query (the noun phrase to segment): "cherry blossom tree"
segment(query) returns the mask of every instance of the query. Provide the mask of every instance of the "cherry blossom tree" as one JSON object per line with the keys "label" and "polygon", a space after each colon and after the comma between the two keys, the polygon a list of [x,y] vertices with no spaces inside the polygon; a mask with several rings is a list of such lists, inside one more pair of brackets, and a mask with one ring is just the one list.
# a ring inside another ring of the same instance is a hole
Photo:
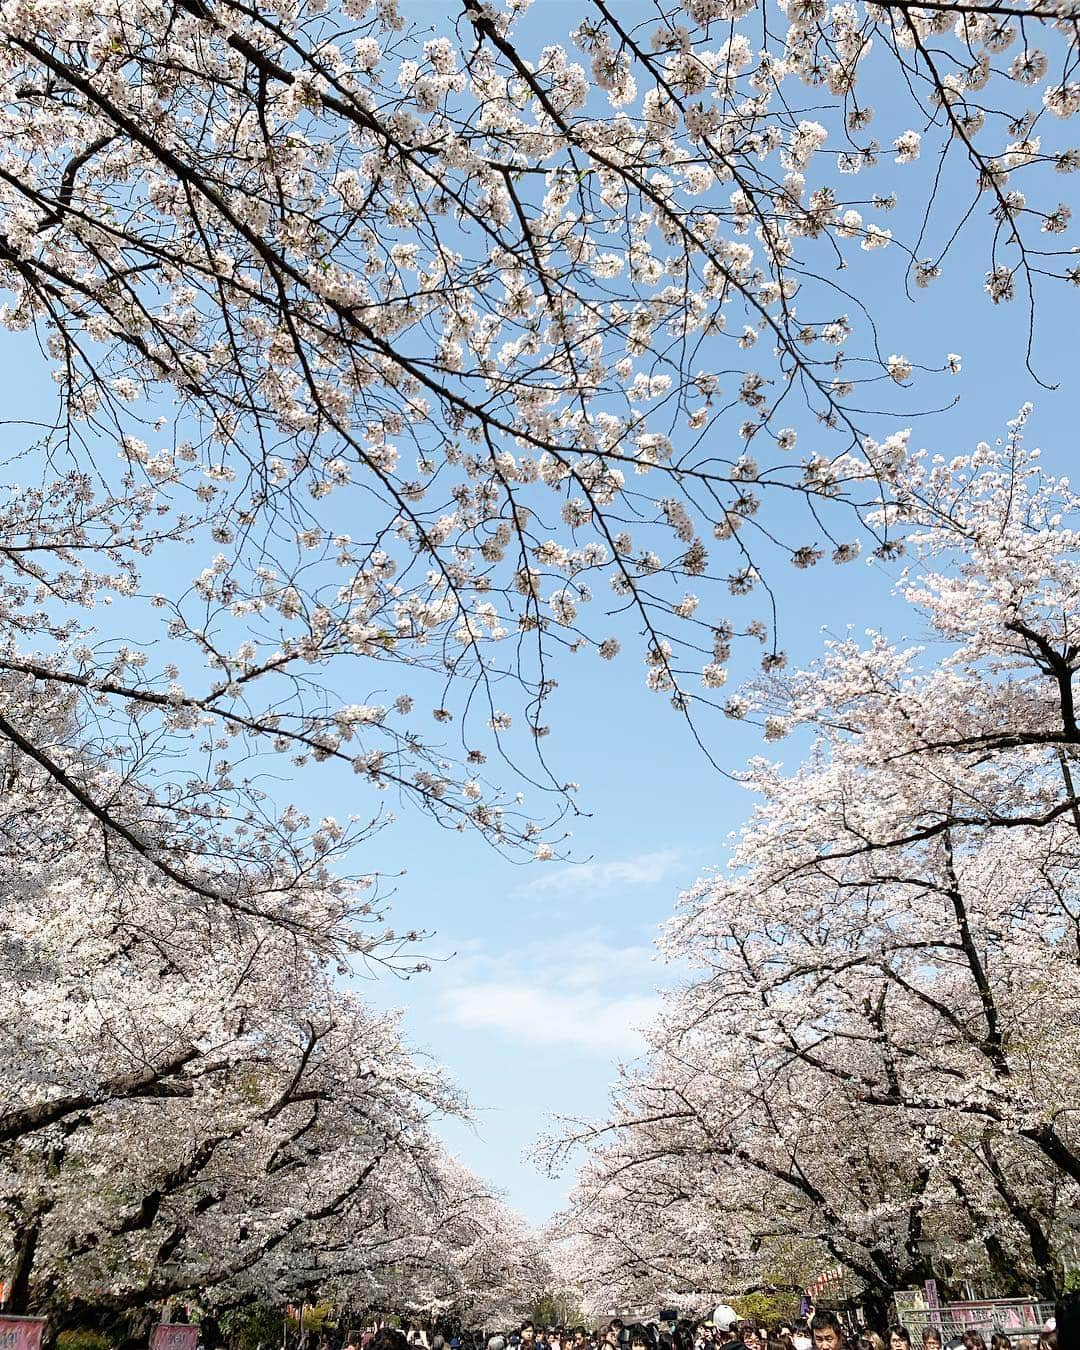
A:
{"label": "cherry blossom tree", "polygon": [[[989,1269],[1005,1287],[1017,1280],[1050,1296],[1062,1288],[1080,1188],[1077,1098],[1080,908],[1075,886],[1080,810],[1074,782],[1077,735],[1073,705],[1079,500],[1067,481],[1046,476],[1021,441],[1026,409],[998,449],[985,444],[953,461],[915,455],[898,478],[894,513],[917,557],[899,586],[931,631],[928,647],[896,646],[881,635],[834,640],[820,664],[805,673],[762,683],[747,696],[771,738],[812,734],[807,758],[794,772],[756,760],[744,777],[758,802],[725,867],[687,893],[665,937],[667,952],[694,968],[692,981],[671,996],[652,1036],[652,1061],[620,1090],[610,1122],[574,1131],[560,1144],[591,1143],[576,1203],[601,1249],[646,1277],[701,1282],[703,1269],[746,1274],[746,1259],[778,1242],[808,1239],[843,1265],[871,1303],[932,1274],[935,1260],[958,1275]],[[649,1193],[667,1196],[662,1223],[641,1237],[641,1201]]]}
{"label": "cherry blossom tree", "polygon": [[[568,33],[541,34],[527,4],[468,1],[429,30],[410,25],[393,0],[280,0],[263,10],[239,0],[10,0],[1,10],[0,280],[5,328],[34,336],[51,364],[59,406],[34,445],[14,444],[0,523],[0,741],[4,748],[5,995],[17,1015],[1,1123],[11,1242],[28,1282],[95,1267],[118,1301],[185,1287],[282,1289],[300,1277],[319,1226],[350,1213],[365,1233],[392,1197],[441,1173],[424,1114],[448,1103],[380,1021],[331,989],[337,961],[393,959],[411,939],[384,929],[377,889],[353,853],[402,801],[503,848],[550,857],[575,790],[545,759],[549,700],[571,657],[613,659],[629,635],[652,687],[689,719],[706,703],[738,718],[754,704],[720,695],[736,640],[761,641],[766,673],[784,669],[768,568],[852,561],[866,541],[888,558],[905,532],[978,544],[979,490],[954,502],[954,471],[910,464],[892,402],[918,377],[960,372],[955,352],[892,353],[862,290],[863,255],[900,256],[915,292],[970,253],[990,304],[1022,303],[1033,344],[1037,295],[1077,273],[1059,186],[1080,163],[1064,134],[1080,100],[1075,74],[1076,16],[1066,3],[786,3],[773,10],[734,0],[616,6],[588,0]],[[884,785],[880,843],[939,851],[925,865],[942,885],[943,848],[972,869],[1000,828],[1025,841],[1025,871],[1066,883],[1044,846],[1066,849],[1072,804],[1071,642],[1020,607],[1000,643],[949,628],[977,598],[994,613],[1001,579],[982,546],[961,593],[942,575],[926,583],[960,663],[931,690],[914,765],[950,768],[953,798],[919,778],[915,825]],[[1076,1145],[1060,1115],[1015,1128],[984,1054],[977,1119],[1023,1157],[1066,1176]],[[356,813],[317,821],[268,780],[321,762],[352,774]],[[979,702],[1025,654],[1059,703],[1026,694],[991,726]],[[795,681],[766,732],[832,715]],[[116,1194],[86,1160],[117,1158],[130,1137],[143,1149]],[[98,1241],[79,1236],[69,1178],[84,1181]],[[396,1087],[349,1087],[364,1053]],[[362,1149],[343,1142],[365,1111],[376,1121]],[[389,1249],[426,1231],[386,1221]],[[464,1241],[447,1270],[489,1260]],[[553,793],[553,809],[522,801],[522,787]],[[507,786],[484,767],[493,757],[512,765]],[[1016,783],[1025,754],[1044,771]],[[429,1296],[460,1298],[454,1275]]]}
{"label": "cherry blossom tree", "polygon": [[[439,1271],[439,1297],[470,1300],[529,1298],[540,1264],[529,1228],[508,1218],[496,1197],[445,1154],[434,1133],[437,1119],[466,1109],[443,1073],[405,1051],[395,1016],[370,1012],[356,995],[338,988],[343,931],[353,954],[392,953],[397,940],[382,930],[375,888],[342,883],[328,869],[346,834],[332,818],[320,821],[313,845],[323,864],[282,880],[281,894],[201,896],[184,884],[162,879],[159,868],[123,838],[106,837],[78,800],[35,756],[9,743],[2,767],[3,1016],[0,1020],[0,1245],[11,1282],[9,1308],[48,1310],[58,1324],[90,1316],[115,1317],[173,1295],[198,1295],[220,1305],[337,1286],[427,1307]],[[27,742],[48,747],[72,784],[108,784],[114,802],[147,809],[107,765],[90,761],[73,746],[73,700],[52,684],[53,702],[29,699],[25,677],[6,677],[3,707],[17,707]]]}
{"label": "cherry blossom tree", "polygon": [[[646,1085],[636,1084],[611,1120],[598,1127],[580,1122],[560,1136],[558,1157],[565,1158],[574,1146],[588,1146],[567,1211],[556,1220],[555,1231],[574,1233],[566,1242],[566,1263],[584,1306],[597,1318],[622,1310],[646,1316],[659,1305],[703,1310],[738,1293],[801,1293],[816,1272],[836,1263],[825,1245],[808,1235],[807,1208],[778,1178],[726,1160],[717,1130],[729,1114],[717,1079],[699,1078],[700,1096],[694,1096],[685,1078],[677,1090],[659,1073]],[[552,1247],[559,1251],[565,1239],[557,1238]],[[745,1110],[751,1098],[745,1093],[741,1099]],[[835,1156],[826,1165],[835,1171]]]}
{"label": "cherry blossom tree", "polygon": [[276,923],[228,925],[211,906],[205,916],[182,915],[168,928],[161,893],[102,889],[88,905],[83,875],[35,895],[14,926],[21,964],[5,1019],[4,1141],[0,1148],[0,1241],[9,1249],[13,1308],[49,1311],[57,1325],[118,1316],[173,1295],[197,1296],[213,1307],[328,1290],[370,1304],[423,1308],[487,1306],[493,1298],[528,1301],[542,1267],[530,1230],[442,1149],[433,1131],[438,1118],[465,1108],[442,1074],[405,1052],[394,1016],[373,1014],[354,996],[335,989],[327,963]]}
{"label": "cherry blossom tree", "polygon": [[[242,844],[179,851],[175,833],[206,832],[205,815],[268,813],[250,786],[264,752],[352,767],[364,785],[418,803],[450,827],[477,827],[498,846],[550,849],[533,819],[483,775],[492,750],[517,762],[548,732],[545,705],[570,651],[610,656],[633,634],[651,684],[686,714],[719,697],[733,640],[746,632],[764,643],[766,666],[783,663],[769,594],[754,615],[731,619],[722,606],[756,588],[777,552],[799,567],[857,556],[867,507],[887,496],[894,465],[889,400],[921,369],[959,370],[954,353],[887,354],[864,299],[836,279],[863,251],[900,253],[916,291],[954,263],[966,228],[992,301],[1034,300],[1040,286],[1076,278],[1058,186],[1080,161],[1064,135],[1080,100],[1073,67],[1077,19],[1063,4],[783,3],[776,12],[738,0],[616,6],[589,0],[569,33],[542,33],[527,4],[468,1],[428,31],[390,2],[293,0],[264,11],[237,0],[24,6],[12,0],[0,24],[5,155],[0,170],[0,269],[8,328],[35,331],[54,366],[61,412],[29,460],[4,524],[9,671],[69,690],[121,774],[152,782],[158,828],[139,837],[147,857],[183,884],[215,893]],[[133,644],[87,613],[113,600],[141,639]],[[132,828],[106,793],[82,802],[110,832]],[[540,756],[527,775],[570,805],[573,790]],[[786,497],[808,508],[794,538],[776,537]],[[886,225],[906,177],[913,237]],[[590,620],[588,602],[599,587],[624,614]],[[357,702],[337,689],[389,690]]]}
{"label": "cherry blossom tree", "polygon": [[3,1208],[13,1267],[11,1303],[74,1309],[88,1301],[119,1309],[191,1289],[217,1287],[292,1251],[308,1226],[326,1225],[368,1185],[376,1169],[405,1166],[414,1153],[433,1147],[425,1122],[434,1111],[460,1110],[459,1101],[436,1072],[422,1069],[405,1055],[392,1020],[366,1012],[354,997],[334,992],[323,962],[275,924],[234,927],[168,904],[159,891],[117,887],[112,872],[98,879],[82,871],[47,887],[22,908],[8,930],[20,960],[6,991],[3,1136]]}
{"label": "cherry blossom tree", "polygon": [[[475,1327],[505,1325],[529,1313],[549,1283],[549,1268],[538,1234],[483,1181],[448,1154],[436,1169],[436,1185],[426,1183],[396,1197],[404,1238],[397,1250],[387,1254],[381,1266],[370,1264],[382,1280],[364,1300],[367,1305]],[[346,1281],[343,1286],[355,1299],[357,1286]]]}

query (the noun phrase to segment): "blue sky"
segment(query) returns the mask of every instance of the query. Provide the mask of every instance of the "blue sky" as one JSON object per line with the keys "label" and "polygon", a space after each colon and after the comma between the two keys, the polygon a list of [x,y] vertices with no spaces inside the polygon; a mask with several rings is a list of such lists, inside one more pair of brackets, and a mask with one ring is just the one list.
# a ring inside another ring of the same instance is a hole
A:
{"label": "blue sky", "polygon": [[[427,819],[408,813],[366,847],[362,866],[397,874],[394,914],[399,926],[426,928],[431,972],[405,982],[383,975],[362,985],[374,1002],[404,1008],[409,1042],[447,1066],[474,1102],[475,1125],[446,1127],[447,1140],[468,1164],[501,1187],[530,1220],[544,1220],[562,1204],[570,1180],[542,1178],[523,1156],[554,1113],[601,1114],[619,1061],[636,1055],[642,1042],[636,1030],[654,1010],[657,985],[671,977],[653,960],[651,943],[679,893],[709,865],[723,862],[727,839],[749,809],[743,790],[708,765],[663,697],[647,693],[636,657],[610,666],[583,660],[567,670],[550,710],[549,754],[558,776],[580,781],[583,816],[574,822],[573,862],[524,865],[504,860],[476,839],[442,831]],[[1037,404],[1029,435],[1053,470],[1069,472],[1075,457],[1076,398],[1072,382],[1080,369],[1074,292],[1048,292],[1041,313],[1036,369],[1053,390],[1039,388],[1024,366],[1025,317],[1019,306],[994,308],[982,290],[984,257],[972,249],[961,253],[939,282],[912,304],[903,294],[901,255],[856,259],[843,284],[865,297],[878,322],[883,350],[938,363],[951,351],[963,355],[963,374],[928,386],[926,406],[958,398],[957,406],[914,423],[912,442],[949,454],[999,434],[1024,400]],[[892,598],[889,571],[862,562],[840,569],[777,572],[772,578],[781,600],[781,641],[798,663],[816,655],[823,632],[882,625],[896,636],[919,637],[916,619]],[[6,377],[7,417],[31,416],[48,396],[48,377],[31,335],[4,335],[0,346]],[[716,719],[704,728],[713,757],[732,770],[763,749],[755,728]],[[331,773],[306,773],[302,800],[314,813],[338,809],[345,781]],[[539,0],[530,23],[564,28],[569,0]],[[884,160],[872,187],[883,192],[895,170]],[[877,423],[882,436],[909,422],[900,416]],[[7,427],[9,449],[22,443],[16,428]]]}
{"label": "blue sky", "polygon": [[[433,930],[432,951],[455,956],[401,988],[384,981],[372,989],[374,998],[406,1008],[410,1038],[448,1066],[469,1091],[478,1115],[474,1130],[451,1128],[446,1136],[467,1162],[507,1190],[512,1201],[534,1220],[546,1219],[564,1200],[571,1178],[545,1179],[523,1156],[554,1112],[581,1116],[602,1113],[619,1061],[637,1054],[642,1042],[635,1029],[649,1018],[658,984],[673,977],[652,959],[652,941],[680,892],[708,866],[723,862],[727,838],[743,822],[750,803],[744,790],[710,768],[665,700],[644,690],[640,666],[629,660],[613,668],[594,665],[560,690],[552,714],[551,754],[557,767],[581,783],[580,805],[591,814],[574,824],[574,863],[510,865],[472,839],[446,837],[425,822],[404,820],[383,838],[389,856],[411,858],[398,887],[397,910]],[[1068,373],[1079,368],[1075,330],[1064,304],[1047,330],[1042,378],[1063,381],[1057,391],[1041,390],[1023,368],[1023,341],[1008,310],[992,307],[969,272],[966,286],[924,295],[916,308],[883,285],[872,295],[886,331],[897,333],[897,349],[914,353],[929,331],[965,357],[957,407],[917,425],[912,444],[952,453],[998,435],[1026,398],[1037,402],[1028,442],[1043,446],[1046,464],[1060,473],[1071,469],[1076,404]],[[777,574],[783,643],[799,664],[813,659],[828,632],[883,626],[896,637],[920,638],[918,618],[891,595],[895,570],[862,564]],[[795,746],[764,747],[753,726],[714,721],[706,739],[715,758],[732,769],[763,750],[790,758]]]}
{"label": "blue sky", "polygon": [[[371,990],[375,998],[406,1009],[410,1038],[448,1066],[466,1088],[476,1108],[476,1126],[447,1129],[447,1139],[468,1163],[498,1184],[531,1220],[544,1220],[563,1203],[572,1178],[548,1179],[523,1156],[554,1114],[593,1115],[603,1112],[619,1061],[637,1054],[658,984],[674,977],[653,960],[651,943],[679,895],[707,867],[724,861],[727,837],[742,824],[751,802],[744,790],[710,768],[665,700],[644,690],[641,666],[630,659],[611,668],[594,664],[560,689],[551,712],[550,754],[557,769],[581,783],[580,803],[590,814],[574,823],[574,862],[514,866],[470,838],[448,838],[424,821],[404,820],[383,838],[391,856],[411,859],[398,885],[397,910],[434,931],[432,951],[455,956],[397,990],[385,980]],[[963,373],[948,386],[958,406],[913,424],[912,445],[951,454],[1001,434],[1024,400],[1036,403],[1027,441],[1042,446],[1047,468],[1068,474],[1076,460],[1074,374],[1080,367],[1073,295],[1061,293],[1043,307],[1038,373],[1057,390],[1041,389],[1024,367],[1024,337],[1018,311],[992,305],[981,289],[981,257],[911,303],[904,299],[896,266],[880,268],[868,291],[888,351],[922,352],[930,341],[963,355]],[[862,563],[777,573],[782,642],[797,664],[813,660],[827,632],[882,626],[895,637],[921,638],[918,617],[891,595],[896,570]],[[719,720],[708,725],[707,744],[716,759],[732,770],[761,752],[791,757],[794,745],[764,747],[755,727]]]}

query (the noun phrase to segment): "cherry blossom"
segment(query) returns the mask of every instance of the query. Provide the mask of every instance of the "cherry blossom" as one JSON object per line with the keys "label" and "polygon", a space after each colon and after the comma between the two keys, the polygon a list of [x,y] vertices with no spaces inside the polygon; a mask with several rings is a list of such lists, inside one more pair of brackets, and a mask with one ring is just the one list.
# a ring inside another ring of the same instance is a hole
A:
{"label": "cherry blossom", "polygon": [[[648,6],[632,23],[598,0],[538,43],[527,6],[467,2],[451,21],[413,28],[396,6],[295,4],[263,14],[229,0],[124,0],[66,9],[9,1],[0,28],[5,89],[0,207],[0,272],[8,328],[35,328],[54,366],[63,413],[40,457],[80,465],[88,526],[138,497],[140,514],[112,540],[91,532],[66,564],[66,598],[78,607],[119,588],[146,616],[142,649],[122,658],[107,625],[85,623],[81,660],[65,645],[44,660],[31,627],[6,666],[68,684],[91,715],[142,721],[118,756],[156,734],[185,748],[229,742],[204,791],[240,795],[235,766],[267,754],[351,766],[363,788],[407,797],[453,828],[478,828],[499,847],[533,849],[538,826],[478,772],[496,683],[521,682],[520,717],[540,739],[553,652],[613,654],[617,640],[593,599],[615,591],[648,660],[647,683],[687,716],[716,689],[714,636],[746,632],[722,608],[777,562],[767,515],[789,494],[808,504],[804,537],[778,541],[781,557],[846,556],[883,482],[865,438],[886,439],[865,413],[874,383],[959,368],[943,350],[886,359],[829,276],[852,250],[903,252],[920,288],[952,264],[953,222],[940,219],[922,163],[943,155],[972,193],[989,297],[1000,303],[1070,273],[1069,204],[1046,194],[1051,174],[1076,167],[1066,134],[1077,91],[1066,80],[1076,23],[1053,8],[1024,4],[1023,41],[1009,6],[781,5],[782,24],[750,5]],[[421,698],[417,718],[343,722],[337,688],[372,687]],[[892,145],[912,198],[928,202],[922,237],[904,240],[887,222],[898,192],[874,179],[883,144]],[[27,523],[38,585],[48,587],[56,536]],[[451,748],[426,719],[445,710],[460,720],[461,747]],[[797,400],[819,443],[799,450],[787,414]],[[887,79],[899,105],[887,118],[863,97]],[[539,780],[572,810],[565,782],[543,764]],[[746,476],[735,436],[752,443],[758,468]],[[686,583],[700,581],[701,610],[684,612]],[[815,116],[793,111],[811,89]]]}
{"label": "cherry blossom", "polygon": [[[895,645],[879,632],[833,640],[813,669],[761,679],[745,699],[770,738],[811,735],[805,760],[792,770],[759,758],[743,774],[756,803],[726,862],[684,895],[662,945],[693,977],[666,998],[645,1065],[627,1067],[607,1122],[567,1122],[548,1147],[555,1161],[586,1145],[572,1212],[595,1249],[587,1267],[634,1299],[760,1278],[761,1270],[840,1262],[862,1302],[882,1307],[889,1291],[929,1277],[925,1243],[958,1274],[989,1270],[1005,1284],[1017,1277],[1051,1297],[1062,1288],[1080,1188],[1080,1141],[1075,1126],[1080,908],[1075,882],[1080,834],[1075,697],[1079,498],[1067,481],[1047,475],[1024,445],[1025,407],[1004,441],[949,459],[921,451],[898,464],[888,524],[901,530],[910,558],[899,589],[921,616],[928,643]],[[716,1241],[716,1213],[733,1217]]]}

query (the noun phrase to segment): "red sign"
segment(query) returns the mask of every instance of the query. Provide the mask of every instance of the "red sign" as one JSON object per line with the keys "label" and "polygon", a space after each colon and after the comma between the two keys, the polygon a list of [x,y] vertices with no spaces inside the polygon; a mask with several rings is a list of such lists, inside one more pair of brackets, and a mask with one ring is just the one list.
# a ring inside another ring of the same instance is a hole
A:
{"label": "red sign", "polygon": [[189,1324],[163,1324],[155,1325],[151,1337],[149,1350],[196,1350],[199,1332],[197,1326]]}
{"label": "red sign", "polygon": [[46,1322],[44,1318],[27,1317],[0,1315],[0,1350],[39,1350]]}

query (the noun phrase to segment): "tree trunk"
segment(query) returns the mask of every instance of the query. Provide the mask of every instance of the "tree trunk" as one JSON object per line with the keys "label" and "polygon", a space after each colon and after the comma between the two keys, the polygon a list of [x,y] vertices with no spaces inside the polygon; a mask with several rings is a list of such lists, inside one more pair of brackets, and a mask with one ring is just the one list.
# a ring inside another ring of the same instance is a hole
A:
{"label": "tree trunk", "polygon": [[868,1288],[861,1296],[861,1302],[867,1327],[884,1335],[894,1317],[892,1291],[884,1285]]}
{"label": "tree trunk", "polygon": [[10,1278],[10,1287],[6,1311],[13,1314],[22,1315],[27,1312],[30,1300],[31,1277],[41,1228],[41,1215],[37,1213],[26,1217],[15,1225],[13,1233],[13,1259]]}

